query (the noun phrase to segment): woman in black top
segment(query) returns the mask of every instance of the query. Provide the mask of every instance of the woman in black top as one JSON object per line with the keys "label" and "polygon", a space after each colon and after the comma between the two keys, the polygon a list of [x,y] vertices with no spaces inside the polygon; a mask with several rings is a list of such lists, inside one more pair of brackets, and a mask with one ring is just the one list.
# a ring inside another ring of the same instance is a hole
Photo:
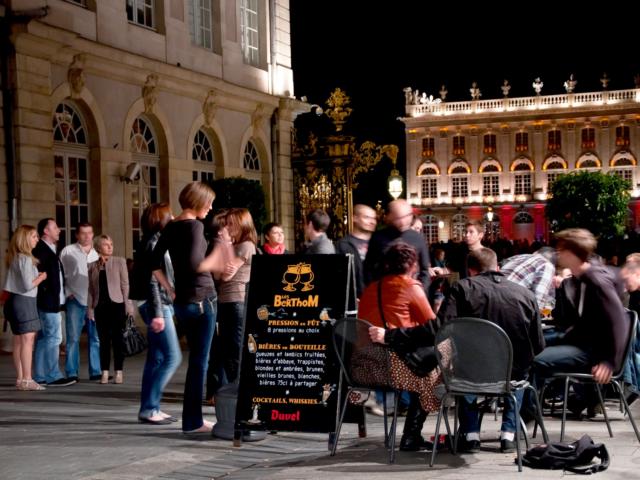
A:
{"label": "woman in black top", "polygon": [[204,235],[204,228],[201,221],[211,209],[215,194],[209,186],[200,182],[191,182],[180,192],[179,200],[183,212],[165,227],[153,251],[152,267],[154,275],[167,291],[173,291],[162,270],[165,252],[169,251],[174,270],[175,282],[175,291],[174,306],[176,316],[186,334],[189,350],[189,359],[184,391],[182,427],[184,433],[211,432],[212,423],[203,419],[202,408],[203,388],[212,337],[214,332],[217,312],[217,298],[214,283],[210,272],[199,272],[198,268],[205,256],[207,245]]}

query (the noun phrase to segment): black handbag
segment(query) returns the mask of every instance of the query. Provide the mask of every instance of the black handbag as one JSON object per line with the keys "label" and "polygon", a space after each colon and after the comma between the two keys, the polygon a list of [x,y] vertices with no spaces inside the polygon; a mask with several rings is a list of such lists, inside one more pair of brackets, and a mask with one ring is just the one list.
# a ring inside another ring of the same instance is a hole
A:
{"label": "black handbag", "polygon": [[144,351],[147,347],[148,343],[144,335],[136,328],[134,317],[128,314],[122,336],[123,340],[123,348],[124,356],[128,357],[136,355]]}

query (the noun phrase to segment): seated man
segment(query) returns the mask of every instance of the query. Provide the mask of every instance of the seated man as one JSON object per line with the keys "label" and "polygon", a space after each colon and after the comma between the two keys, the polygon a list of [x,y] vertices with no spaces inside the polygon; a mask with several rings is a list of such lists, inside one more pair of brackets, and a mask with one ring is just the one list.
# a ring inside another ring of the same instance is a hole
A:
{"label": "seated man", "polygon": [[[593,374],[596,381],[601,384],[608,383],[613,373],[622,363],[629,329],[628,319],[616,289],[616,281],[612,273],[602,264],[588,261],[595,250],[597,243],[595,237],[586,229],[567,229],[556,234],[558,261],[560,267],[569,268],[572,274],[579,282],[579,287],[575,289],[573,304],[577,306],[577,318],[574,325],[566,331],[561,344],[548,347],[534,358],[533,373],[535,387],[540,388],[545,380],[557,372],[581,372]],[[583,388],[581,398],[575,396],[570,405],[571,410],[578,415],[587,407],[591,416],[598,401],[593,388]]]}
{"label": "seated man", "polygon": [[[512,380],[523,380],[527,378],[534,356],[544,348],[544,341],[542,333],[539,310],[534,294],[526,288],[507,280],[498,270],[497,257],[494,251],[487,248],[481,248],[470,253],[467,261],[470,277],[454,285],[439,314],[439,318],[445,322],[457,317],[473,317],[486,319],[497,324],[506,332],[512,344],[513,350]],[[480,429],[479,414],[475,395],[459,398],[461,404],[460,413],[460,431],[466,435],[460,447],[461,451],[478,451],[480,446]],[[501,452],[515,452],[516,407],[511,400],[507,398],[503,411],[501,431]],[[522,401],[522,391],[515,393],[519,409]]]}
{"label": "seated man", "polygon": [[[497,270],[497,258],[495,252],[487,248],[482,247],[471,252],[467,259],[470,277],[462,280],[453,286],[438,315],[438,321],[446,322],[461,316],[467,316],[488,319],[503,328],[512,342],[514,354],[512,376],[514,380],[526,379],[534,355],[541,351],[544,345],[538,308],[533,293],[525,288],[507,280]],[[386,343],[395,349],[402,348],[410,339],[416,344],[416,339],[420,339],[424,345],[433,344],[433,331],[437,325],[432,322],[426,325],[410,328],[398,328],[385,331],[374,326],[369,330],[372,340]],[[480,444],[479,433],[480,429],[479,418],[475,396],[460,399],[462,405],[460,423],[461,432],[467,435],[460,446],[461,451],[478,451]],[[420,435],[426,414],[422,411],[414,417],[408,415],[401,442],[401,449],[405,446],[417,447],[426,444]],[[501,438],[501,449],[506,452],[515,450],[515,407],[508,400],[504,408]],[[415,408],[412,401],[410,412]]]}

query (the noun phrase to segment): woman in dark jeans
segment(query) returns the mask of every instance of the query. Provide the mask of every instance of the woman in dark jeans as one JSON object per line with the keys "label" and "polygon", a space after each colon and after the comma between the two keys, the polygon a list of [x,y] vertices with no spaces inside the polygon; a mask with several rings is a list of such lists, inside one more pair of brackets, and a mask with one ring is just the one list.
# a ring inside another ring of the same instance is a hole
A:
{"label": "woman in dark jeans", "polygon": [[189,351],[188,369],[185,382],[182,421],[182,429],[184,433],[211,432],[213,424],[203,419],[202,408],[203,389],[211,342],[215,326],[217,310],[217,298],[215,286],[210,272],[199,272],[198,268],[205,256],[207,245],[204,235],[204,226],[200,220],[204,219],[211,209],[215,194],[209,186],[200,182],[191,182],[179,194],[179,202],[183,210],[177,218],[165,227],[153,251],[152,263],[153,273],[164,288],[168,291],[172,290],[162,270],[165,252],[169,251],[174,270],[175,280],[174,310],[182,329],[186,334]]}
{"label": "woman in dark jeans", "polygon": [[[163,229],[172,218],[171,206],[167,203],[156,203],[146,208],[141,219],[143,238],[135,259],[136,268],[142,277],[139,279],[141,290],[136,297],[145,300],[139,307],[140,314],[147,325],[149,346],[142,379],[140,410],[138,416],[140,423],[159,424],[167,424],[178,420],[160,410],[160,402],[164,388],[180,364],[182,357],[173,317],[173,307],[170,293],[161,287],[151,272],[152,253]],[[174,277],[171,259],[167,251],[162,269],[170,284],[174,285]]]}

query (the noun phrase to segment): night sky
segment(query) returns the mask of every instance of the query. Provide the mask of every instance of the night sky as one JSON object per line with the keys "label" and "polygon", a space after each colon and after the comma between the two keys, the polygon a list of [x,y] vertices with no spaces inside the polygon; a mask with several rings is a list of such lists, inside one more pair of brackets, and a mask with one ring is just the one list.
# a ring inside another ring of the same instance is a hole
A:
{"label": "night sky", "polygon": [[291,0],[291,34],[295,93],[297,97],[307,96],[309,102],[323,105],[334,87],[342,87],[351,98],[354,110],[350,122],[360,141],[371,139],[379,143],[396,143],[402,148],[404,141],[403,124],[395,119],[404,114],[404,95],[402,89],[408,86],[438,98],[440,85],[445,84],[449,92],[447,101],[469,100],[471,83],[477,81],[483,99],[502,98],[500,87],[506,78],[512,86],[510,97],[535,95],[531,84],[538,75],[544,83],[542,95],[564,93],[563,83],[572,72],[578,81],[575,92],[601,91],[600,77],[605,70],[610,78],[609,90],[634,88],[633,76],[640,71],[640,4],[636,2],[601,2],[597,8],[586,9],[587,2],[538,1],[501,3],[495,2],[477,2],[477,6],[463,9],[459,2],[406,1],[398,0],[387,2],[380,8],[376,2],[340,0]]}

